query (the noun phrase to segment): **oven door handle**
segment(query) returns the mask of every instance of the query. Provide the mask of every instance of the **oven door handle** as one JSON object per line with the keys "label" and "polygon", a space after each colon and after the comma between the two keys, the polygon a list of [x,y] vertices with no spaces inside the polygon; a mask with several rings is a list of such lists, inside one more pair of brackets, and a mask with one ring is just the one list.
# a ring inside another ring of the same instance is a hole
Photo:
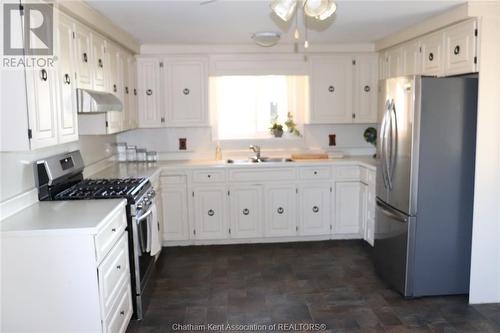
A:
{"label": "oven door handle", "polygon": [[[141,253],[145,253],[146,251],[146,244],[147,240],[145,240],[142,234],[141,229],[141,228],[138,228],[138,235]],[[136,223],[138,226],[139,227],[139,224],[149,216],[152,214],[153,210],[153,206],[151,206],[147,211],[138,218],[136,219]],[[149,237],[149,235],[146,236]]]}

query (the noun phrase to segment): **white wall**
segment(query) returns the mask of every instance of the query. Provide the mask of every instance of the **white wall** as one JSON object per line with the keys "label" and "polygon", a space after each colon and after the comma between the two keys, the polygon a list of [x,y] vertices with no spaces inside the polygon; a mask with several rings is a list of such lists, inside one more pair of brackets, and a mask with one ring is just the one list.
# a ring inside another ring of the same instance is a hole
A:
{"label": "white wall", "polygon": [[[363,133],[366,128],[375,125],[357,125],[306,125],[303,130],[303,138],[294,137],[290,139],[284,138],[279,139],[255,140],[245,140],[225,141],[221,142],[224,155],[238,151],[247,152],[249,144],[258,144],[262,146],[263,152],[282,154],[293,151],[321,150],[326,151],[341,151],[349,155],[366,155],[373,154],[375,150],[372,145],[366,142],[363,137]],[[139,129],[117,134],[117,141],[159,152],[162,158],[168,159],[197,158],[211,158],[214,154],[216,142],[212,141],[212,129],[208,127],[199,127],[197,128],[173,128]],[[178,151],[178,138],[187,138],[187,152]],[[337,147],[333,148],[328,146],[328,134],[336,134]]]}
{"label": "white wall", "polygon": [[27,191],[32,190],[35,186],[32,162],[45,157],[53,155],[58,153],[71,151],[77,149],[81,150],[84,162],[86,166],[107,158],[114,154],[116,136],[111,135],[107,136],[80,136],[80,141],[28,152],[0,152],[0,202],[1,202]]}

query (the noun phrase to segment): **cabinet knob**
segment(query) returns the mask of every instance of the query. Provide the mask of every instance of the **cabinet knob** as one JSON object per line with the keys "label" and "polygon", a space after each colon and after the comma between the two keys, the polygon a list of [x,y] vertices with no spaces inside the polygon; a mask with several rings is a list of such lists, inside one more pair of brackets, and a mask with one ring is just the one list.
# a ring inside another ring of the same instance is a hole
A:
{"label": "cabinet knob", "polygon": [[64,83],[69,85],[70,83],[71,85],[71,80],[70,75],[66,73],[64,76]]}
{"label": "cabinet knob", "polygon": [[188,95],[190,92],[191,91],[187,88],[185,88],[184,90],[183,88],[183,93],[184,95]]}
{"label": "cabinet knob", "polygon": [[116,228],[112,228],[111,230],[112,232],[116,232]]}
{"label": "cabinet knob", "polygon": [[364,87],[364,91],[366,92],[370,92],[371,89],[370,86],[366,85]]}
{"label": "cabinet knob", "polygon": [[47,81],[48,77],[47,71],[45,69],[41,69],[40,73],[40,77],[42,81]]}
{"label": "cabinet knob", "polygon": [[429,53],[428,59],[431,61],[433,61],[434,57],[433,53],[431,53],[433,52]]}
{"label": "cabinet knob", "polygon": [[244,215],[249,215],[249,209],[245,208],[246,209],[242,209],[244,210],[242,211]]}
{"label": "cabinet knob", "polygon": [[120,315],[124,316],[125,315],[125,311],[123,309],[121,312],[120,310]]}
{"label": "cabinet knob", "polygon": [[319,207],[318,206],[314,206],[312,209],[312,210],[314,213],[318,213],[319,211]]}
{"label": "cabinet knob", "polygon": [[312,172],[315,174],[313,175],[317,175],[318,172],[316,171]]}
{"label": "cabinet knob", "polygon": [[103,63],[102,59],[98,59],[98,67],[103,68]]}
{"label": "cabinet knob", "polygon": [[147,89],[146,91],[146,95],[151,96],[153,92],[152,91],[151,89]]}
{"label": "cabinet knob", "polygon": [[211,178],[211,175],[209,174],[206,176],[209,178]]}
{"label": "cabinet knob", "polygon": [[119,271],[121,269],[121,265],[117,265],[116,267]]}
{"label": "cabinet knob", "polygon": [[334,92],[335,91],[335,87],[333,86],[329,86],[328,89],[329,92]]}
{"label": "cabinet knob", "polygon": [[82,57],[83,55],[83,62],[87,63],[88,62],[88,58],[87,53],[83,53]]}
{"label": "cabinet knob", "polygon": [[279,214],[283,214],[284,213],[284,209],[281,207],[280,206],[277,210],[278,215]]}
{"label": "cabinet knob", "polygon": [[215,212],[211,209],[208,211],[208,215],[210,216],[214,216]]}
{"label": "cabinet knob", "polygon": [[161,123],[165,123],[165,117],[161,117],[161,120],[160,118]]}
{"label": "cabinet knob", "polygon": [[458,45],[456,45],[454,49],[454,55],[458,55],[460,52],[460,46]]}

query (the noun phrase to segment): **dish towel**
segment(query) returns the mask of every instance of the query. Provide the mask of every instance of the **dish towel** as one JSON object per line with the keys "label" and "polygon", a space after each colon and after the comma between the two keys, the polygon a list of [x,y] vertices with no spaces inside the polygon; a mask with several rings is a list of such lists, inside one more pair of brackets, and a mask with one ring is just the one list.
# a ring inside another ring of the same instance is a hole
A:
{"label": "dish towel", "polygon": [[155,256],[161,249],[160,235],[159,228],[158,213],[156,205],[152,208],[152,212],[150,220],[149,218],[148,220],[151,225],[149,226],[150,232],[150,237],[147,239],[151,241],[148,247],[148,250],[150,250],[150,254],[151,256]]}

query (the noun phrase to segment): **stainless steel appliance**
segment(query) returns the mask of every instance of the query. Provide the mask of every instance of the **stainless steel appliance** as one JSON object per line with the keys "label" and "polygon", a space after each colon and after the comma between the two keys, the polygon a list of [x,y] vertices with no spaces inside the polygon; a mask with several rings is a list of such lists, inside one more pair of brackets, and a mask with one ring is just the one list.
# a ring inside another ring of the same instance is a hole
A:
{"label": "stainless steel appliance", "polygon": [[84,164],[79,150],[73,152],[61,154],[37,161],[34,165],[35,173],[35,180],[38,188],[40,201],[51,200],[73,200],[119,198],[127,198],[127,215],[131,277],[132,292],[134,304],[134,319],[142,319],[145,301],[145,289],[149,280],[156,256],[151,256],[150,250],[151,238],[151,227],[158,227],[158,221],[154,222],[156,209],[155,194],[151,184],[147,178],[103,179],[83,179]]}
{"label": "stainless steel appliance", "polygon": [[119,98],[114,95],[115,94],[85,89],[76,89],[77,103],[77,109],[78,113],[95,113],[113,111],[122,111],[123,107],[122,103]]}
{"label": "stainless steel appliance", "polygon": [[379,164],[377,171],[377,198],[374,259],[377,272],[391,286],[407,297],[468,293],[469,285],[470,257],[472,226],[476,126],[477,108],[477,77],[471,76],[439,78],[411,76],[388,79],[380,82],[379,108],[380,134],[377,149]]}

